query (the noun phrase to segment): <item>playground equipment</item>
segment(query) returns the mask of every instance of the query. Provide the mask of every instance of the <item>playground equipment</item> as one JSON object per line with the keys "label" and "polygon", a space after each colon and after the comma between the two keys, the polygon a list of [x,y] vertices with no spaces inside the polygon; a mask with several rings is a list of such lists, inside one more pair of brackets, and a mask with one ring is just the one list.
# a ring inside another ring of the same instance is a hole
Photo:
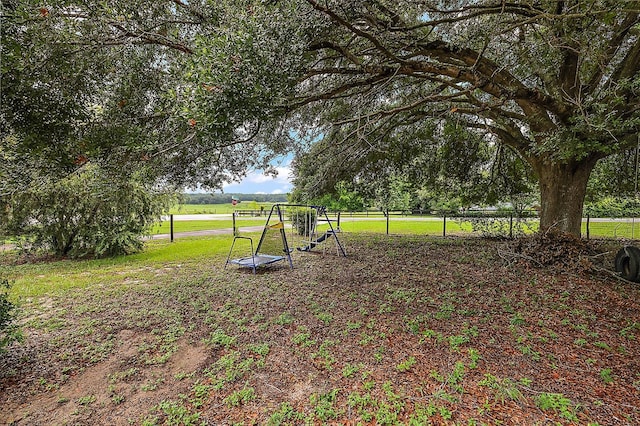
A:
{"label": "playground equipment", "polygon": [[[337,235],[340,231],[338,215],[337,227],[333,226],[332,220],[328,217],[325,206],[311,206],[295,204],[274,204],[269,213],[259,241],[254,251],[253,238],[239,235],[235,212],[233,216],[234,239],[225,264],[225,269],[228,264],[235,264],[241,267],[250,267],[255,275],[257,267],[287,260],[291,269],[293,269],[292,254],[294,250],[289,244],[287,237],[287,228],[291,229],[290,238],[293,245],[300,252],[308,252],[331,237],[334,239],[338,255],[346,257],[346,252]],[[244,240],[249,241],[250,255],[238,258],[231,259],[238,240]],[[301,244],[296,247],[298,238]],[[291,223],[285,225],[286,220]]]}

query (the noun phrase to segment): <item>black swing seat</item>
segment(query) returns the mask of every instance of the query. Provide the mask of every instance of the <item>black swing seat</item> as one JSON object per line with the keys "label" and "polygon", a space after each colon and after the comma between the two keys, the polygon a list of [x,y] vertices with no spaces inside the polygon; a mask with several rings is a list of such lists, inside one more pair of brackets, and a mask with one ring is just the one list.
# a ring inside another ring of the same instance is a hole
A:
{"label": "black swing seat", "polygon": [[309,252],[319,244],[326,240],[327,238],[331,236],[335,236],[336,231],[332,230],[329,230],[325,232],[325,233],[315,240],[308,242],[308,245],[301,247],[297,247],[298,251]]}

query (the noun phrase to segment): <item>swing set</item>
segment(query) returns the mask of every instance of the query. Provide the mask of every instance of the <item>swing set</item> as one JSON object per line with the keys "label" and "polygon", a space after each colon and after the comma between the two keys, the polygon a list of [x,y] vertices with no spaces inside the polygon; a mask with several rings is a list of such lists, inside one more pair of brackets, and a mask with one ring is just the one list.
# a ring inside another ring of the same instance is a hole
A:
{"label": "swing set", "polygon": [[[339,224],[339,214],[336,223],[336,228],[328,217],[325,206],[312,206],[296,204],[274,204],[269,213],[259,241],[254,251],[253,239],[239,234],[236,219],[236,213],[233,214],[233,222],[234,238],[225,265],[235,264],[240,267],[251,268],[254,274],[258,267],[272,264],[281,261],[287,261],[291,269],[293,269],[292,254],[296,248],[298,252],[309,252],[332,236],[339,256],[346,257],[346,252],[337,235],[340,231]],[[248,241],[251,255],[232,259],[238,240]],[[287,229],[290,229],[290,239],[287,238]],[[294,249],[289,244],[289,240],[293,243]],[[284,225],[287,220],[291,223]]]}

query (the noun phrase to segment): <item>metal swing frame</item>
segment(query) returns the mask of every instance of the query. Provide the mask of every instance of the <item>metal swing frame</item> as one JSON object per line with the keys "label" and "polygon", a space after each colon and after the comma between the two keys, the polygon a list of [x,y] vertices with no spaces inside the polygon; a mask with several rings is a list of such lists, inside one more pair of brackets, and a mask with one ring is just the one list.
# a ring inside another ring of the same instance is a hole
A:
{"label": "metal swing frame", "polygon": [[[330,237],[334,237],[339,255],[346,257],[346,252],[337,234],[340,232],[338,215],[338,226],[334,228],[332,221],[328,216],[325,206],[309,205],[287,204],[286,207],[298,207],[307,208],[315,210],[315,217],[312,224],[308,219],[306,222],[306,227],[305,232],[308,239],[304,241],[305,246],[297,247],[298,251],[309,252],[314,248],[326,240]],[[317,230],[318,222],[326,222],[329,228],[320,235],[319,236]]]}
{"label": "metal swing frame", "polygon": [[[327,214],[325,206],[321,206],[297,204],[274,204],[271,208],[268,216],[260,239],[254,252],[254,247],[253,238],[239,235],[238,228],[236,222],[236,212],[233,213],[233,223],[234,237],[225,265],[225,270],[228,264],[235,264],[241,267],[251,268],[255,275],[258,267],[275,263],[281,261],[287,260],[291,269],[293,269],[293,263],[291,255],[293,249],[290,248],[287,238],[284,223],[283,209],[288,208],[306,208],[315,210],[315,217],[312,223],[306,221],[308,240],[304,241],[305,246],[299,247],[297,251],[308,252],[323,242],[330,237],[334,237],[338,250],[338,254],[347,257],[346,252],[337,235],[340,231],[338,218],[338,227],[335,229]],[[282,255],[265,254],[261,252],[262,244],[268,231],[276,229],[279,230],[282,241],[283,251]],[[231,259],[231,255],[238,239],[250,241],[251,255],[246,257]],[[328,228],[322,235],[318,236],[317,231],[318,221],[327,222]],[[273,215],[277,215],[278,223],[269,225]]]}
{"label": "metal swing frame", "polygon": [[[271,209],[267,218],[261,237],[255,250],[252,237],[240,236],[236,224],[236,213],[233,214],[233,220],[234,238],[225,265],[225,269],[228,264],[235,264],[241,267],[250,267],[255,275],[258,267],[275,263],[281,261],[288,260],[290,268],[293,269],[293,264],[290,250],[286,236],[282,211],[280,204],[274,204]],[[283,247],[283,255],[264,254],[260,252],[263,242],[269,230],[278,229],[281,236]],[[238,239],[247,240],[250,242],[251,252],[250,256],[235,259],[231,259],[231,255]],[[273,225],[269,224],[274,213],[277,214],[278,222]]]}

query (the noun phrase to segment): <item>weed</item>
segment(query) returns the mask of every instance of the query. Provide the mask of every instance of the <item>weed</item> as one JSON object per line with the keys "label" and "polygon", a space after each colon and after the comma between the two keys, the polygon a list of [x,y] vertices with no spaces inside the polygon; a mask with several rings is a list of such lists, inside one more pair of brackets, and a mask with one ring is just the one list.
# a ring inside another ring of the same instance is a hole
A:
{"label": "weed", "polygon": [[194,396],[190,401],[194,408],[199,408],[203,406],[211,391],[212,386],[197,381],[192,388],[192,392]]}
{"label": "weed", "polygon": [[634,332],[639,332],[640,330],[640,323],[635,321],[620,331],[620,336],[632,340],[636,338]]}
{"label": "weed", "polygon": [[204,340],[204,344],[205,343],[211,346],[215,349],[218,348],[223,347],[227,349],[231,346],[235,344],[237,338],[232,336],[227,335],[222,329],[217,329],[211,333],[209,338]]}
{"label": "weed", "polygon": [[125,401],[125,399],[126,399],[124,395],[117,394],[113,394],[111,397],[112,402],[116,405],[118,405]]}
{"label": "weed", "polygon": [[254,358],[249,358],[241,360],[239,352],[235,351],[220,357],[211,368],[205,370],[205,375],[211,378],[213,382],[213,389],[218,390],[222,389],[225,384],[234,382],[239,379],[247,373],[255,363]]}
{"label": "weed", "polygon": [[612,374],[612,370],[609,368],[605,368],[600,371],[600,377],[604,383],[608,384],[612,384],[614,381],[613,375]]}
{"label": "weed", "polygon": [[469,347],[468,352],[468,353],[470,360],[469,368],[474,369],[478,367],[478,363],[481,358],[482,358],[478,351],[476,349],[470,348]]}
{"label": "weed", "polygon": [[327,421],[337,419],[340,413],[334,406],[339,390],[340,389],[334,389],[324,394],[312,394],[310,397],[310,402],[314,409],[315,414],[321,421]]}
{"label": "weed", "polygon": [[486,377],[477,384],[480,386],[485,386],[493,390],[494,396],[499,402],[503,403],[507,400],[518,401],[522,401],[524,398],[514,381],[508,378],[501,379],[488,373],[484,375]]}
{"label": "weed", "polygon": [[[304,348],[310,347],[316,345],[316,340],[311,340],[311,334],[308,332],[303,331],[293,336],[292,340],[295,344]],[[298,330],[305,330],[307,329],[301,328]]]}
{"label": "weed", "polygon": [[357,392],[353,392],[348,395],[347,403],[350,408],[354,408],[363,421],[369,422],[373,420],[373,414],[367,409],[370,407],[374,407],[377,405],[377,401],[373,399],[369,393],[361,394]]}
{"label": "weed", "polygon": [[449,336],[447,339],[449,343],[450,349],[454,352],[460,352],[460,346],[468,342],[469,342],[469,337],[465,335],[452,335],[454,336]]}
{"label": "weed", "polygon": [[519,384],[524,387],[529,387],[533,382],[531,379],[524,377],[519,380]]}
{"label": "weed", "polygon": [[190,373],[180,372],[175,374],[174,377],[175,379],[179,381],[183,380],[187,378],[192,378],[196,375],[195,371]]}
{"label": "weed", "polygon": [[361,363],[359,366],[354,366],[348,363],[343,367],[342,373],[342,377],[348,378],[353,377],[355,373],[356,373],[363,367]]}
{"label": "weed", "polygon": [[436,413],[437,408],[432,404],[428,405],[430,406],[425,407],[419,406],[421,405],[416,405],[414,413],[410,417],[408,422],[408,426],[421,426],[431,424],[430,418],[434,416]]}
{"label": "weed", "polygon": [[113,373],[109,375],[109,382],[112,383],[117,383],[117,382],[125,380],[132,377],[138,373],[138,369],[134,367],[127,370],[120,372]]}
{"label": "weed", "polygon": [[422,343],[426,340],[431,340],[429,339],[435,338],[438,343],[442,341],[444,339],[443,338],[442,334],[431,329],[426,329],[421,333],[423,337],[421,338],[420,343]]}
{"label": "weed", "polygon": [[540,353],[532,349],[531,345],[519,345],[518,348],[520,350],[523,355],[527,355],[531,357],[534,361],[538,361],[542,358],[541,357]]}
{"label": "weed", "polygon": [[292,314],[288,312],[284,312],[278,316],[275,320],[275,323],[279,325],[287,325],[291,324],[294,320],[294,318]]}
{"label": "weed", "polygon": [[398,411],[393,407],[389,405],[384,403],[380,403],[378,409],[375,414],[376,424],[385,425],[394,425],[398,424]]}
{"label": "weed", "polygon": [[356,330],[362,327],[362,322],[347,322],[347,330],[352,331],[352,330]]}
{"label": "weed", "polygon": [[141,390],[146,391],[155,391],[158,387],[158,385],[164,382],[164,379],[160,378],[156,379],[156,380],[149,382],[146,383],[141,386]]}
{"label": "weed", "polygon": [[250,387],[246,387],[246,384],[245,387],[238,391],[234,392],[224,399],[224,402],[230,407],[235,407],[240,405],[245,404],[254,399],[255,399],[255,392],[254,388]]}
{"label": "weed", "polygon": [[455,305],[451,302],[443,302],[438,311],[435,315],[435,318],[441,320],[450,319],[452,315],[455,311],[456,310]]}
{"label": "weed", "polygon": [[519,313],[515,313],[511,318],[510,320],[510,324],[514,326],[521,326],[526,324],[526,321],[523,316]]}
{"label": "weed", "polygon": [[327,370],[331,370],[333,364],[336,361],[334,356],[330,353],[329,348],[336,345],[337,342],[330,340],[326,340],[321,344],[316,353],[311,354],[311,357],[320,359],[322,366]]}
{"label": "weed", "polygon": [[444,406],[440,406],[439,408],[438,406],[438,412],[443,419],[446,420],[450,420],[452,417],[452,413],[448,408]]}
{"label": "weed", "polygon": [[593,343],[594,346],[605,350],[610,351],[612,350],[611,348],[608,344],[604,342],[599,341]]}
{"label": "weed", "polygon": [[437,381],[441,383],[443,383],[445,382],[445,378],[439,372],[435,370],[431,370],[429,373],[429,376]]}
{"label": "weed", "polygon": [[249,346],[249,350],[254,353],[263,357],[265,357],[269,354],[270,350],[269,344],[267,343],[263,343],[261,344],[253,344]]}
{"label": "weed", "polygon": [[188,409],[183,405],[181,403],[169,400],[165,400],[158,404],[157,409],[165,414],[166,418],[165,424],[173,426],[173,425],[178,426],[178,425],[187,426],[195,425],[199,419],[200,415],[199,413],[190,413]]}
{"label": "weed", "polygon": [[316,318],[322,322],[326,325],[328,325],[333,319],[333,315],[329,313],[325,312],[319,312],[315,314]]}
{"label": "weed", "polygon": [[267,426],[279,426],[290,422],[303,420],[305,416],[301,413],[297,412],[288,402],[283,402],[280,406],[279,410],[272,414],[269,418],[267,422]]}
{"label": "weed", "polygon": [[551,410],[558,413],[561,417],[570,421],[577,421],[578,419],[574,412],[574,407],[569,399],[562,394],[558,393],[541,393],[536,399],[537,406],[544,411]]}
{"label": "weed", "polygon": [[410,357],[403,361],[399,363],[396,367],[397,370],[401,372],[406,372],[410,370],[416,363],[416,361],[415,357],[411,356]]}
{"label": "weed", "polygon": [[385,351],[385,347],[383,346],[379,346],[374,353],[374,359],[379,363],[383,361],[383,355]]}
{"label": "weed", "polygon": [[89,405],[96,401],[96,397],[93,395],[89,395],[87,396],[81,397],[77,399],[78,404],[86,406],[87,405]]}

